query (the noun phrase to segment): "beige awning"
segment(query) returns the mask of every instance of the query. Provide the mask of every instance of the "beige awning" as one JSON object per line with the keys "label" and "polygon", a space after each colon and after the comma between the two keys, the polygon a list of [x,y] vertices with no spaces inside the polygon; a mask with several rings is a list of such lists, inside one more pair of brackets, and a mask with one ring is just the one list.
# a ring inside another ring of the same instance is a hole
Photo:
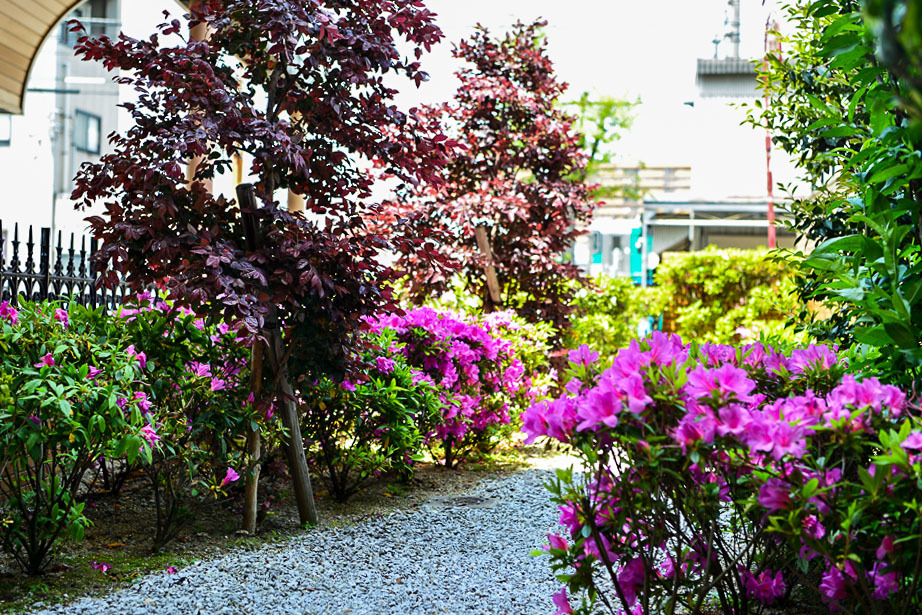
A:
{"label": "beige awning", "polygon": [[44,40],[52,31],[83,0],[0,0],[0,112],[22,114],[25,90],[33,62]]}
{"label": "beige awning", "polygon": [[26,85],[35,56],[46,37],[59,22],[78,4],[81,0],[0,0],[0,111],[21,114]]}

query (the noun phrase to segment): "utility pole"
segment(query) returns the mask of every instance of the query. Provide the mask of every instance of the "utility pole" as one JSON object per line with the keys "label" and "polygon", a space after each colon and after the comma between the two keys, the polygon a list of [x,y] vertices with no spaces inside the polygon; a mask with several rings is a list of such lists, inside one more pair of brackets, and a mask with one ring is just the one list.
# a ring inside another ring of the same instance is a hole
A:
{"label": "utility pole", "polygon": [[[771,163],[772,143],[772,135],[770,129],[766,127],[765,146],[766,157],[767,209],[768,232],[767,241],[769,250],[777,248],[777,242],[774,203],[774,183]],[[781,58],[781,43],[780,38],[777,34],[778,24],[770,15],[766,22],[764,45],[764,54],[763,67],[767,70],[770,59],[770,54],[775,53],[777,57]],[[764,98],[764,109],[768,109],[769,101],[767,91]]]}

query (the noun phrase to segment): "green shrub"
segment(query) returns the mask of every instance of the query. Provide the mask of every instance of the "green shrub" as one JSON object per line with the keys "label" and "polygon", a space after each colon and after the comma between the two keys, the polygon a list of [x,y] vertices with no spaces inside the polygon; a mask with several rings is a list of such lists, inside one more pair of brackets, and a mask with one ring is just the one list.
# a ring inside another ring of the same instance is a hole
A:
{"label": "green shrub", "polygon": [[572,328],[567,332],[564,347],[577,348],[584,344],[599,352],[603,362],[610,362],[621,348],[626,347],[637,335],[641,320],[656,313],[656,290],[638,288],[629,277],[611,277],[602,275],[596,277],[580,287],[575,296],[575,310],[572,320]]}
{"label": "green shrub", "polygon": [[721,343],[737,343],[754,341],[762,335],[778,335],[784,332],[786,323],[800,307],[791,276],[785,264],[769,258],[765,251],[708,248],[698,252],[670,254],[657,269],[654,275],[658,296],[658,305],[664,316],[664,330],[678,333],[683,339]]}
{"label": "green shrub", "polygon": [[798,278],[803,299],[823,302],[828,311],[821,319],[804,314],[803,325],[812,336],[864,351],[864,371],[911,389],[922,383],[922,270],[919,256],[922,245],[922,121],[922,41],[917,0],[819,0],[784,4],[783,21],[795,25],[783,39],[784,53],[770,57],[758,73],[767,104],[749,108],[750,123],[772,131],[774,143],[797,159],[799,170],[812,189],[791,202],[794,231],[817,246],[811,253],[788,255],[800,271]]}
{"label": "green shrub", "polygon": [[200,508],[219,501],[227,486],[249,468],[244,443],[250,427],[265,433],[271,414],[270,408],[258,409],[249,395],[248,349],[237,339],[236,331],[222,324],[209,324],[188,310],[179,310],[167,303],[143,296],[120,313],[123,333],[130,342],[146,351],[145,385],[150,396],[154,445],[151,461],[142,468],[151,485],[157,514],[153,539],[153,548],[158,551],[191,522]]}
{"label": "green shrub", "polygon": [[331,494],[339,502],[343,502],[356,493],[372,479],[385,473],[392,473],[402,480],[408,480],[412,475],[414,462],[420,459],[426,439],[434,434],[436,426],[441,422],[441,410],[449,395],[409,367],[404,357],[396,351],[394,331],[389,330],[368,337],[369,345],[362,358],[367,366],[367,381],[338,383],[328,378],[321,379],[302,392],[302,429],[314,467]]}
{"label": "green shrub", "polygon": [[149,425],[145,415],[146,399],[135,383],[142,371],[143,356],[133,351],[101,309],[92,311],[72,303],[65,311],[57,303],[25,303],[18,310],[0,303],[0,485],[3,501],[2,545],[23,569],[31,574],[40,573],[51,561],[56,543],[65,535],[80,540],[89,521],[77,499],[85,474],[102,456],[132,462],[139,456],[150,459]]}

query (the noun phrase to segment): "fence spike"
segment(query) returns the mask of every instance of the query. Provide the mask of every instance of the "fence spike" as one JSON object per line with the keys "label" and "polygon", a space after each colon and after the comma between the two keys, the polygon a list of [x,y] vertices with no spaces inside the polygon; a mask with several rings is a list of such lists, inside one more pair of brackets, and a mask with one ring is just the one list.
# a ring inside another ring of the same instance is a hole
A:
{"label": "fence spike", "polygon": [[15,223],[14,228],[14,238],[12,242],[12,258],[10,264],[10,271],[13,273],[18,273],[20,264],[19,257],[19,244],[20,246],[18,227],[18,223]]}
{"label": "fence spike", "polygon": [[34,250],[33,229],[32,225],[29,225],[28,239],[26,243],[27,251],[25,265],[25,272],[31,274],[35,273]]}

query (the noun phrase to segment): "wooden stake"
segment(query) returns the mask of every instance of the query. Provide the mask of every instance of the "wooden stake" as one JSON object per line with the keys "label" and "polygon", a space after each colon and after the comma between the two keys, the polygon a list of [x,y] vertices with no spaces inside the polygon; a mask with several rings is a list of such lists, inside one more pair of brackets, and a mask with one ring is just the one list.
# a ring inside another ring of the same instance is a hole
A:
{"label": "wooden stake", "polygon": [[[258,501],[258,487],[260,475],[261,447],[260,431],[249,428],[247,435],[247,451],[250,463],[250,467],[246,477],[243,525],[243,529],[251,535],[255,535],[257,527]],[[262,350],[263,346],[262,342],[257,341],[251,351],[251,367],[250,388],[255,400],[259,399],[262,377],[263,354]]]}
{"label": "wooden stake", "polygon": [[[277,384],[279,408],[282,421],[289,434],[285,444],[289,469],[292,481],[301,523],[315,525],[318,521],[296,405],[294,393],[289,379],[288,364],[276,311],[273,306],[267,316],[267,326],[266,331],[268,344],[265,355],[268,360]],[[251,213],[243,213],[243,224],[249,250],[259,249],[260,237],[255,218]],[[236,190],[240,207],[251,211],[256,209],[255,191],[252,184],[240,184]]]}

